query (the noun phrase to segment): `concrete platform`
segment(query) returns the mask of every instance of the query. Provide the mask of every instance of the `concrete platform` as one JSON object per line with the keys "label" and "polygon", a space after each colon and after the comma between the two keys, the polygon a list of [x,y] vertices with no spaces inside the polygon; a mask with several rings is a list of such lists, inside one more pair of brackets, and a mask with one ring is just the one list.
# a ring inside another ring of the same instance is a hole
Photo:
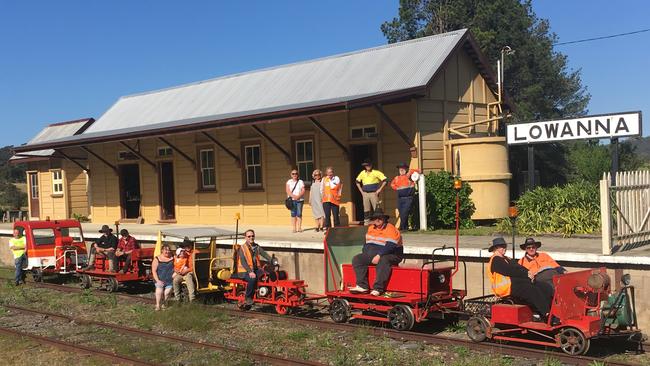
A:
{"label": "concrete platform", "polygon": [[[591,263],[639,265],[650,265],[650,246],[643,247],[609,256],[601,255],[601,237],[595,237],[565,238],[557,236],[536,236],[542,243],[542,251],[549,252],[557,261]],[[250,228],[255,229],[257,242],[265,247],[306,250],[322,250],[324,234],[309,228],[301,233],[291,233],[287,227],[258,225]],[[405,254],[421,256],[431,254],[432,249],[444,246],[455,246],[455,237],[451,235],[437,235],[420,232],[408,232],[403,234]],[[461,257],[474,258],[490,258],[490,253],[486,250],[494,236],[461,236],[459,253]],[[158,230],[175,228],[196,227],[201,225],[153,224],[120,224],[120,229],[125,228],[141,242],[156,242]],[[101,224],[89,223],[82,223],[84,237],[90,240],[98,237]],[[3,222],[0,226],[0,235],[11,235],[11,224]],[[525,240],[525,236],[517,236],[516,241],[516,257],[522,257],[523,251],[517,246]],[[215,226],[220,229],[235,231],[234,225],[230,226]],[[505,240],[510,243],[512,238],[506,235]],[[240,227],[240,234],[249,227]],[[232,241],[220,241],[220,244],[228,244]],[[507,255],[512,256],[510,247]]]}

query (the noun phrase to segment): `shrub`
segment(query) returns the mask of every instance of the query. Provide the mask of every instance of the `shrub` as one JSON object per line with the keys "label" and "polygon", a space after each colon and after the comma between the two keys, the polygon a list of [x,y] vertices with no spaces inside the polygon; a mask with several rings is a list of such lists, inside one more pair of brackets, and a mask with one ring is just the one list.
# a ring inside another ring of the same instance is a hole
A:
{"label": "shrub", "polygon": [[[548,188],[539,187],[522,195],[516,203],[519,210],[519,215],[517,219],[517,231],[526,234],[559,233],[565,236],[570,236],[574,234],[587,234],[600,230],[600,207],[598,185],[582,181],[577,183],[571,183],[564,186],[559,186]],[[500,231],[508,232],[512,229],[508,219],[502,219],[497,226]]]}
{"label": "shrub", "polygon": [[[425,181],[427,206],[427,219],[428,229],[432,229],[451,228],[455,227],[456,192],[453,186],[454,178],[450,172],[443,171],[427,173]],[[475,226],[470,216],[475,212],[475,207],[469,196],[472,192],[470,185],[464,181],[460,193],[460,226],[464,228],[470,228]],[[412,211],[411,220],[412,227],[418,227],[419,223],[419,215],[417,197]]]}
{"label": "shrub", "polygon": [[89,222],[90,222],[90,219],[86,215],[75,213],[72,214],[73,219],[74,219],[82,223]]}

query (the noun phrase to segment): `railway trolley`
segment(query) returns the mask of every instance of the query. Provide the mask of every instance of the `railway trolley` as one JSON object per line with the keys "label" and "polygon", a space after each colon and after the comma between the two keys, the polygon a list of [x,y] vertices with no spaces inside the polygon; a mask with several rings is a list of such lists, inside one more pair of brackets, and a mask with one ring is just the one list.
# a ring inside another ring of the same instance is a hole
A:
{"label": "railway trolley", "polygon": [[[409,330],[417,323],[430,319],[456,318],[460,312],[466,290],[453,288],[453,278],[458,270],[458,249],[445,247],[434,249],[431,260],[421,265],[404,265],[394,266],[383,296],[350,293],[348,288],[356,285],[355,274],[351,264],[353,256],[360,253],[365,242],[366,226],[355,228],[333,228],[328,231],[325,241],[325,294],[329,302],[329,314],[334,321],[342,323],[352,319],[364,319],[387,323],[397,330]],[[369,283],[375,280],[375,268],[372,264],[369,268]],[[442,255],[450,256],[449,250],[454,261],[441,260]]]}
{"label": "railway trolley", "polygon": [[571,355],[580,355],[588,352],[592,340],[600,338],[640,343],[644,338],[637,326],[634,288],[630,283],[630,274],[623,275],[619,290],[613,291],[611,287],[611,281],[604,267],[556,275],[553,279],[555,290],[548,319],[536,320],[530,307],[514,298],[498,298],[494,296],[485,296],[465,300],[465,308],[471,314],[466,329],[468,337],[477,343],[486,340],[507,341],[559,348],[564,352]]}
{"label": "railway trolley", "polygon": [[41,282],[46,275],[73,275],[86,264],[87,258],[86,247],[80,222],[76,220],[47,220],[38,221],[18,221],[13,224],[13,229],[22,230],[26,240],[26,253],[28,260],[27,270],[31,273],[35,282]]}
{"label": "railway trolley", "polygon": [[131,262],[128,270],[124,274],[122,270],[127,264],[124,259],[119,259],[116,272],[109,271],[109,259],[105,256],[99,253],[95,257],[94,269],[87,270],[79,269],[76,274],[79,278],[79,283],[81,288],[88,289],[94,287],[103,289],[109,292],[115,292],[123,285],[129,285],[151,280],[151,267],[153,256],[154,248],[141,248],[133,250],[131,257]]}
{"label": "railway trolley", "polygon": [[[232,256],[223,254],[223,250],[217,250],[217,241],[235,239],[236,233],[231,231],[208,227],[190,227],[188,228],[166,229],[159,232],[159,238],[155,253],[160,253],[160,247],[163,242],[175,249],[178,245],[179,241],[188,240],[192,241],[192,254],[190,258],[192,264],[195,293],[206,301],[210,299],[210,295],[218,295],[231,288],[227,281],[231,276]],[[181,291],[178,301],[188,301],[189,297],[187,285],[184,281],[181,285]]]}

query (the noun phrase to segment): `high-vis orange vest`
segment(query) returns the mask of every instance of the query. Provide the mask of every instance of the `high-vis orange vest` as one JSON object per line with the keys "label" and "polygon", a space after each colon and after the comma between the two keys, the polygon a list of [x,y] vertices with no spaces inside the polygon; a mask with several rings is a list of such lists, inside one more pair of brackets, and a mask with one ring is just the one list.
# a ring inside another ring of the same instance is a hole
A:
{"label": "high-vis orange vest", "polygon": [[537,273],[543,270],[547,269],[560,267],[560,265],[547,254],[538,252],[535,258],[530,260],[525,256],[520,259],[518,263],[533,273]]}
{"label": "high-vis orange vest", "polygon": [[387,223],[384,228],[375,228],[374,225],[369,225],[368,230],[366,236],[366,244],[370,244],[374,245],[385,246],[388,241],[394,242],[399,246],[403,246],[401,235],[399,231],[393,224]]}
{"label": "high-vis orange vest", "polygon": [[[493,255],[490,259],[488,263],[487,269],[487,273],[490,280],[492,290],[496,296],[501,297],[509,296],[511,292],[511,282],[510,277],[501,274],[496,272],[492,272],[491,269],[492,262],[496,255]],[[504,257],[507,262],[509,259]]]}
{"label": "high-vis orange vest", "polygon": [[331,187],[331,180],[329,176],[326,176],[323,180],[323,189],[322,202],[329,202],[338,206],[340,205],[341,191],[342,186],[340,182],[333,187]]}
{"label": "high-vis orange vest", "polygon": [[174,269],[175,271],[180,273],[183,267],[187,267],[189,270],[189,272],[192,272],[191,252],[188,252],[188,257],[185,257],[175,256],[174,261]]}
{"label": "high-vis orange vest", "polygon": [[[252,270],[256,266],[261,269],[261,262],[259,258],[259,254],[256,253],[255,258],[255,263],[253,260],[251,252],[252,248],[247,244],[245,243],[238,248],[241,248],[244,254],[246,262]],[[237,273],[246,273],[247,271],[243,265],[241,256],[237,255]]]}
{"label": "high-vis orange vest", "polygon": [[413,196],[415,192],[415,183],[411,179],[411,175],[417,170],[410,169],[407,174],[403,175],[399,175],[395,177],[391,182],[391,188],[396,191],[397,191],[398,197],[406,197]]}

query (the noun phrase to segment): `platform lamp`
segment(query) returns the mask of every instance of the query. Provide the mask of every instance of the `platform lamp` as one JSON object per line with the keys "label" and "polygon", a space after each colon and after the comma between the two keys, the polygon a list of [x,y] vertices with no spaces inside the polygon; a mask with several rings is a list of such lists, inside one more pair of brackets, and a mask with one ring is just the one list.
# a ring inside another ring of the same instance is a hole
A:
{"label": "platform lamp", "polygon": [[515,259],[515,243],[516,225],[516,221],[518,214],[518,208],[517,208],[515,203],[513,202],[512,201],[508,209],[508,212],[511,223],[512,231],[512,258]]}

